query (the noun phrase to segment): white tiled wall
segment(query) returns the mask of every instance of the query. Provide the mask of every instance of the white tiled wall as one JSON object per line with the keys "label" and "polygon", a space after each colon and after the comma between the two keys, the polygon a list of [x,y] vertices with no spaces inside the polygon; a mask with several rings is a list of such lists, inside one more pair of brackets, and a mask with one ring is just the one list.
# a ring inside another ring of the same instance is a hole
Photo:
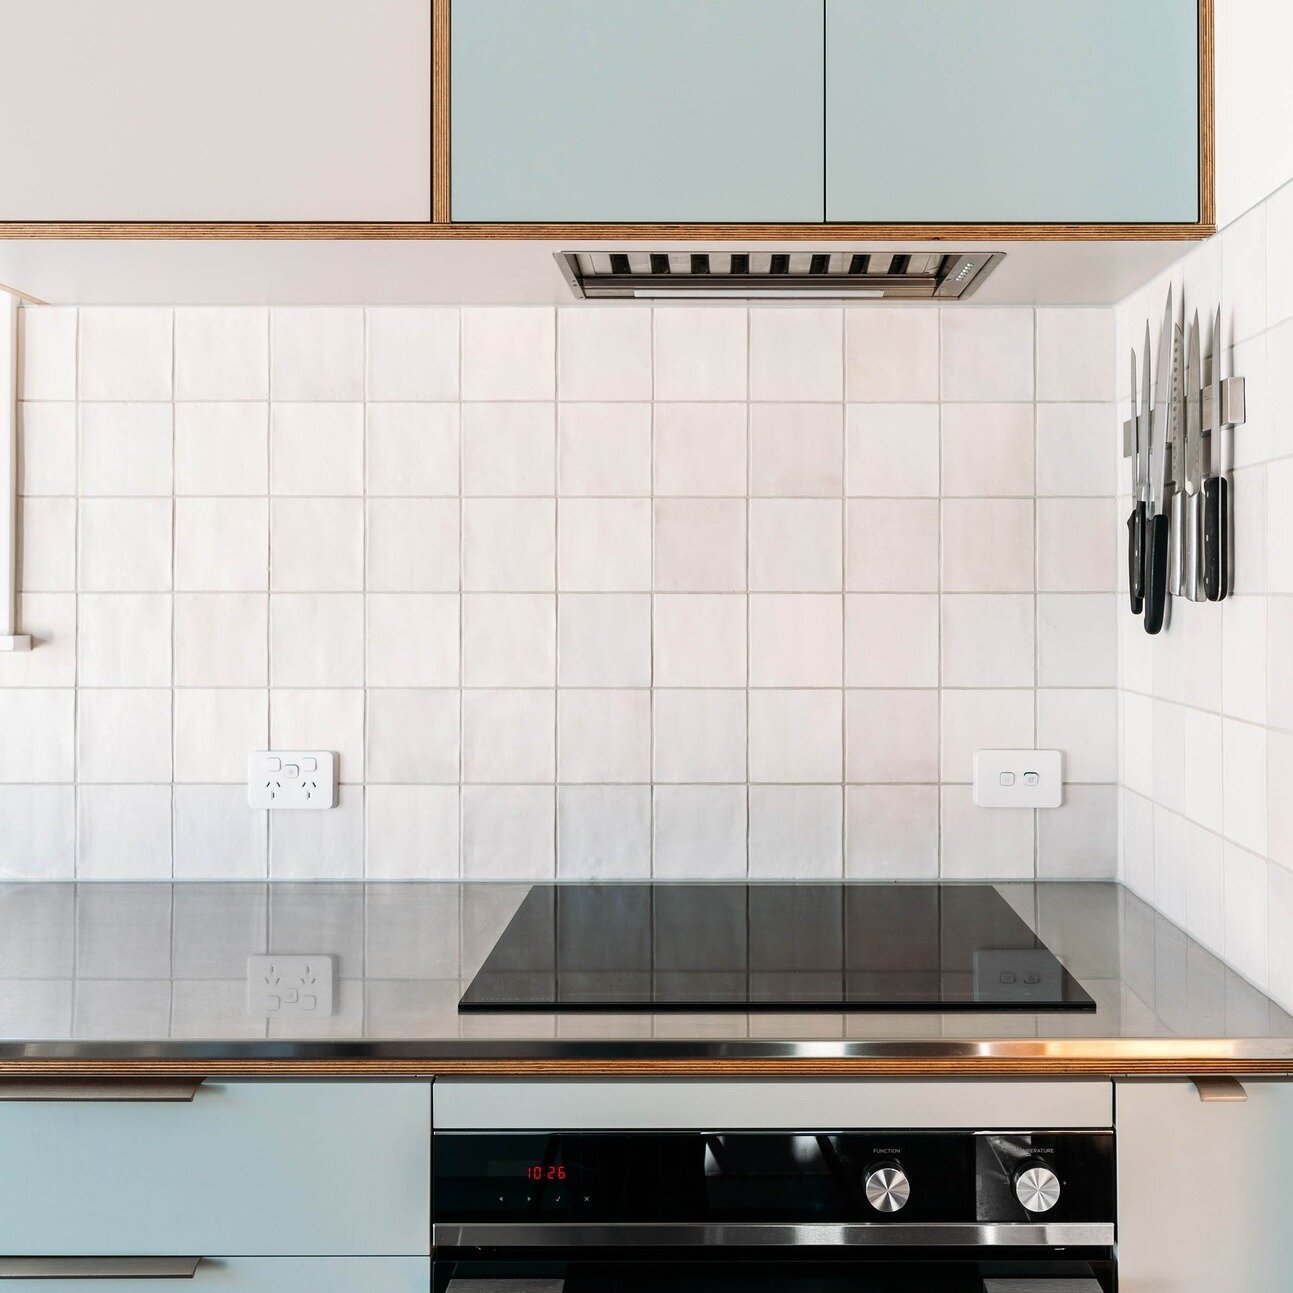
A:
{"label": "white tiled wall", "polygon": [[1212,310],[1223,305],[1224,373],[1246,377],[1248,421],[1234,433],[1235,595],[1220,605],[1174,603],[1170,629],[1151,640],[1120,604],[1122,833],[1120,873],[1126,882],[1287,1007],[1293,1008],[1293,619],[1293,244],[1293,183],[1280,190],[1120,307],[1118,314],[1119,391],[1127,414],[1129,347],[1140,345],[1147,316],[1157,330],[1169,279],[1189,313],[1201,309],[1206,347]]}
{"label": "white tiled wall", "polygon": [[[0,657],[0,867],[5,876],[81,877],[992,876],[1109,876],[1115,860],[1116,515],[1111,311],[948,308],[631,308],[24,309],[22,363],[22,627],[40,640],[30,656]],[[340,751],[341,807],[329,813],[256,815],[244,805],[245,754],[268,744]],[[1036,743],[1064,749],[1071,783],[1060,811],[975,811],[968,784],[975,747]]]}

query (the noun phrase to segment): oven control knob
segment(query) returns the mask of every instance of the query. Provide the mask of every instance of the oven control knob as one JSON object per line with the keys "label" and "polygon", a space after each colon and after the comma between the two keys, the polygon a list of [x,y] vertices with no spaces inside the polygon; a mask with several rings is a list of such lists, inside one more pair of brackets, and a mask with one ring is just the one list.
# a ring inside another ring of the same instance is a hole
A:
{"label": "oven control knob", "polygon": [[904,1207],[910,1197],[910,1183],[904,1171],[895,1163],[876,1164],[869,1170],[865,1180],[865,1195],[870,1205],[879,1212],[896,1213]]}
{"label": "oven control knob", "polygon": [[1042,1163],[1033,1160],[1024,1163],[1015,1173],[1014,1186],[1016,1197],[1027,1211],[1035,1214],[1047,1212],[1055,1206],[1060,1198],[1061,1188],[1059,1179],[1051,1169]]}

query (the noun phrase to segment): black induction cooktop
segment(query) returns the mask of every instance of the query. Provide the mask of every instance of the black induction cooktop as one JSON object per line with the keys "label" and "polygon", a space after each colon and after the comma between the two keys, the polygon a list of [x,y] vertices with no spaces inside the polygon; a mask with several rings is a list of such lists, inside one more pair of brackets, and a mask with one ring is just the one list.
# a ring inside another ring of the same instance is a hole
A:
{"label": "black induction cooktop", "polygon": [[533,886],[459,1002],[459,1011],[715,1011],[800,1010],[985,1011],[1094,1010],[1095,1002],[991,884],[770,883],[758,884],[581,883]]}

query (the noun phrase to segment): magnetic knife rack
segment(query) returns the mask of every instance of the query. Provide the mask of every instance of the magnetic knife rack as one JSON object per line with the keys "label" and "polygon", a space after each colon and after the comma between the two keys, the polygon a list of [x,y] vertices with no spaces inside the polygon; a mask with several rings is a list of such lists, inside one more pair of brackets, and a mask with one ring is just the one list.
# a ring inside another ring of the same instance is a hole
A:
{"label": "magnetic knife rack", "polygon": [[[1220,309],[1216,311],[1208,360],[1200,359],[1200,323],[1196,310],[1186,346],[1186,331],[1176,322],[1170,289],[1159,343],[1157,393],[1151,401],[1150,325],[1147,321],[1140,365],[1132,349],[1132,417],[1123,423],[1123,456],[1133,460],[1133,510],[1127,521],[1129,590],[1132,614],[1143,615],[1146,632],[1156,635],[1168,621],[1172,596],[1200,602],[1224,600],[1233,587],[1233,525],[1230,498],[1233,463],[1232,430],[1246,420],[1245,382],[1241,375],[1220,379],[1216,371],[1223,355]],[[1138,398],[1137,367],[1143,372]]]}

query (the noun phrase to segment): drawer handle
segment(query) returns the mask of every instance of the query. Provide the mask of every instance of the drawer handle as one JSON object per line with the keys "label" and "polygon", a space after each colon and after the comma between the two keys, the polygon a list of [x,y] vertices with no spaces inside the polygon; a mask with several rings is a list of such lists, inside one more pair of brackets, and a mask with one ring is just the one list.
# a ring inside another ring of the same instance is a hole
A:
{"label": "drawer handle", "polygon": [[198,1257],[2,1257],[0,1261],[0,1279],[133,1279],[146,1278],[169,1279],[193,1279],[202,1259]]}
{"label": "drawer handle", "polygon": [[1201,1076],[1190,1079],[1197,1092],[1201,1102],[1245,1102],[1248,1098],[1245,1089],[1237,1078],[1226,1076]]}
{"label": "drawer handle", "polygon": [[138,1078],[114,1079],[82,1078],[64,1078],[44,1080],[0,1078],[0,1101],[93,1101],[116,1102],[191,1102],[205,1079]]}

